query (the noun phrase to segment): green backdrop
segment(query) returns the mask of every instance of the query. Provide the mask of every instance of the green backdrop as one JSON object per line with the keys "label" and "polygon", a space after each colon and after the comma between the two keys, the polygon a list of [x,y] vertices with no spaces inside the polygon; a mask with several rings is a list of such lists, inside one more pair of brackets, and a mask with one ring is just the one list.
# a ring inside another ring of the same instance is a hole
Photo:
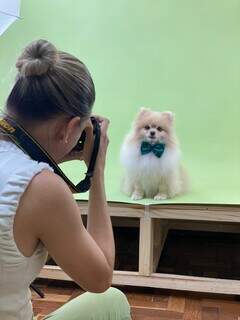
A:
{"label": "green backdrop", "polygon": [[[110,141],[106,174],[107,195],[109,200],[123,202],[132,202],[129,198],[121,194],[119,188],[122,171],[119,162],[119,149],[124,136],[128,131],[133,118],[140,106],[149,106],[156,110],[172,110],[176,115],[176,125],[183,152],[183,162],[189,173],[192,186],[190,193],[162,203],[191,203],[240,204],[240,131],[239,127],[240,115],[240,21],[239,16],[240,0],[118,0],[40,0],[23,0],[21,14],[22,18],[9,28],[0,38],[0,104],[3,105],[15,75],[15,61],[21,49],[29,42],[38,38],[44,38],[53,42],[58,48],[72,53],[82,59],[88,66],[93,76],[98,94],[94,111],[110,118],[111,126],[109,131]],[[78,164],[72,163],[63,168],[77,181],[81,170]],[[150,203],[155,201],[148,199],[139,203]],[[78,196],[79,199],[85,199],[87,194]]]}

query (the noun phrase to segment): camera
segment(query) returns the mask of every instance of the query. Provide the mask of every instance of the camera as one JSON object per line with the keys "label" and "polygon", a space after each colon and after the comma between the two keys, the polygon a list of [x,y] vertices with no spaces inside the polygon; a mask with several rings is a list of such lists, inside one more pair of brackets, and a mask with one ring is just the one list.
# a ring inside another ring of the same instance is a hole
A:
{"label": "camera", "polygon": [[[87,135],[85,129],[82,133],[82,134],[76,145],[73,150],[74,151],[83,151],[86,138]],[[93,129],[93,134],[95,134],[95,132],[97,129],[97,122],[96,118],[92,117],[90,118],[92,123]]]}

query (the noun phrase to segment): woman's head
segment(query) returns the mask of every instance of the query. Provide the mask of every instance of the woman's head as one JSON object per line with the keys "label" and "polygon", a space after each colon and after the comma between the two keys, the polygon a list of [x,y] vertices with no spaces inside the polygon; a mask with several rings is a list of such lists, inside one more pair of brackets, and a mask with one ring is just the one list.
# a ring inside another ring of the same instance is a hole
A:
{"label": "woman's head", "polygon": [[54,45],[45,40],[38,40],[29,44],[18,58],[16,65],[18,72],[15,83],[9,95],[6,105],[6,111],[15,117],[20,123],[29,125],[33,124],[35,125],[62,118],[70,120],[75,118],[73,125],[77,123],[76,116],[79,120],[80,124],[89,118],[95,98],[95,90],[93,81],[89,72],[85,65],[75,57],[70,54],[57,50]]}
{"label": "woman's head", "polygon": [[26,121],[38,121],[50,119],[62,114],[73,116],[79,116],[84,119],[89,117],[95,98],[95,88],[90,73],[84,64],[75,57],[67,53],[59,51],[50,42],[43,40],[38,40],[31,43],[27,46],[19,57],[16,64],[18,71],[16,82],[7,100],[7,110],[11,111],[18,117]]}

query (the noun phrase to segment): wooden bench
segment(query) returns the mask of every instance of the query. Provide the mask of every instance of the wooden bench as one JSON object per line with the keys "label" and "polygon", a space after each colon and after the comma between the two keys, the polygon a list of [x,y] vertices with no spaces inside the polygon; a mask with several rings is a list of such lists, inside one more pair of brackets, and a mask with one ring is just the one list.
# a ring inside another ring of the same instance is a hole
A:
{"label": "wooden bench", "polygon": [[[127,227],[135,226],[139,226],[139,257],[138,272],[114,270],[113,285],[126,285],[150,287],[201,292],[229,294],[240,295],[240,281],[236,280],[231,280],[170,274],[156,273],[157,267],[163,246],[169,229],[197,230],[217,232],[229,232],[240,233],[240,206],[193,205],[146,205],[148,206],[117,203],[109,203],[111,217],[118,217],[117,222]],[[65,280],[72,280],[57,266],[50,266],[46,265],[41,272],[39,277],[43,278]],[[82,214],[87,216],[87,202],[83,201],[78,202]]]}

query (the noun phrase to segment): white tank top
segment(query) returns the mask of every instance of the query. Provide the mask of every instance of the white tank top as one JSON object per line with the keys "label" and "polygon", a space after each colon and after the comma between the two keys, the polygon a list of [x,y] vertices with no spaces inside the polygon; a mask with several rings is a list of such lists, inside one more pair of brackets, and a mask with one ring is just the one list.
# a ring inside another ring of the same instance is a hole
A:
{"label": "white tank top", "polygon": [[20,199],[32,178],[43,170],[46,169],[53,171],[51,167],[45,163],[39,163],[33,160],[12,142],[0,140],[0,320],[32,320],[33,314],[29,286],[39,273],[46,261],[47,254],[46,250],[41,243],[40,243],[31,257],[25,257],[18,249],[14,240],[13,233],[13,224],[14,218],[18,205]]}

